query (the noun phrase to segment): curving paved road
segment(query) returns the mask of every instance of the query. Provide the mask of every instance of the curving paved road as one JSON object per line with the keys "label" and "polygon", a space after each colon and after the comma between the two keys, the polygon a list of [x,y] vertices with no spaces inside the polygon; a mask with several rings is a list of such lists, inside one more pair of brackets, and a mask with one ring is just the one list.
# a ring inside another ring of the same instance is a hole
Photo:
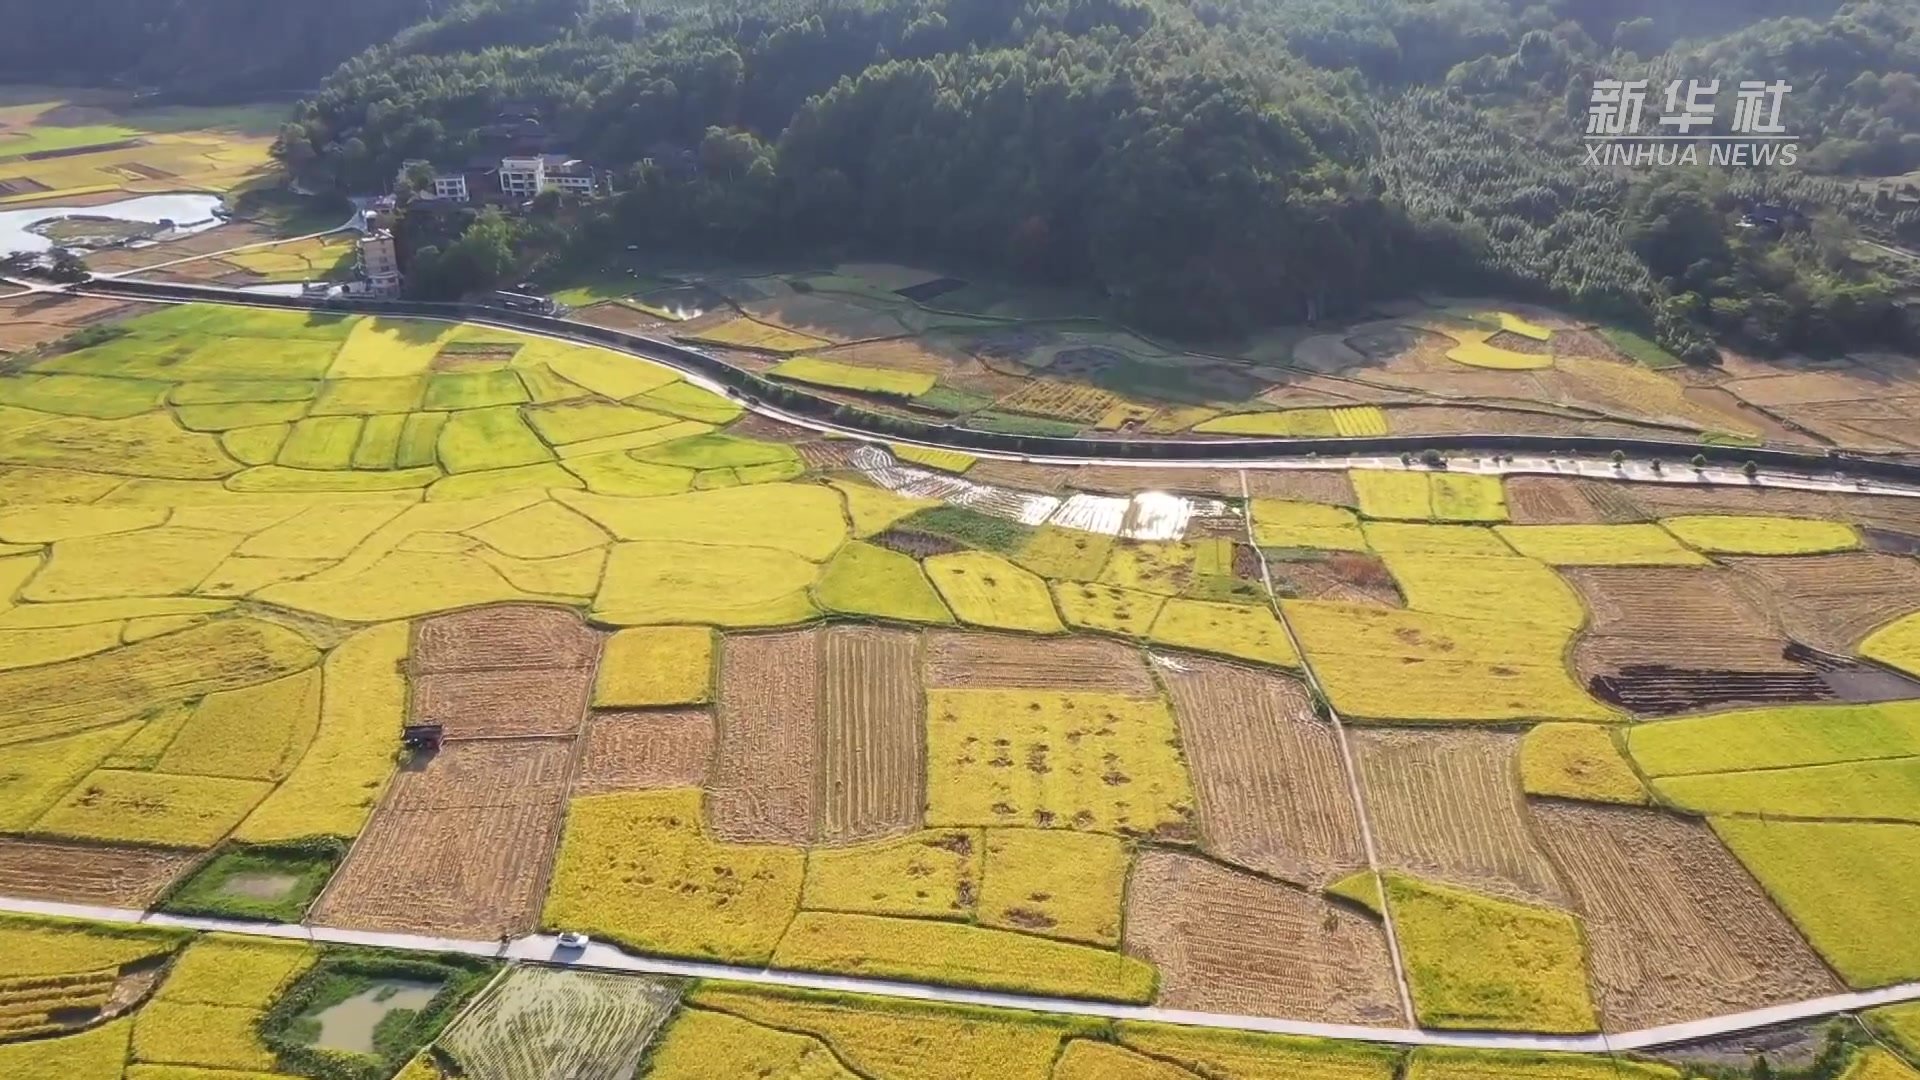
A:
{"label": "curving paved road", "polygon": [[1595,1053],[1615,1053],[1676,1045],[1882,1005],[1920,1000],[1920,983],[1910,983],[1627,1033],[1565,1036],[1440,1031],[1331,1024],[973,990],[889,980],[819,974],[637,956],[598,942],[579,950],[562,949],[553,935],[530,935],[514,939],[503,948],[500,942],[148,913],[140,910],[0,897],[0,912],[136,924],[417,952],[450,952],[588,970],[703,979],[1045,1013],[1053,1013],[1399,1045]]}

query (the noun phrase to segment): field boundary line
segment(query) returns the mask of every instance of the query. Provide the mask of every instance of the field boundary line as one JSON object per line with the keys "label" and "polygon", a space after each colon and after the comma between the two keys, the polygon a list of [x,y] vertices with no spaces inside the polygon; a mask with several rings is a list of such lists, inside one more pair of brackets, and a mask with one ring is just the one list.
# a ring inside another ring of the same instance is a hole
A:
{"label": "field boundary line", "polygon": [[1381,871],[1369,813],[1343,722],[1319,680],[1275,593],[1266,559],[1257,542],[1253,527],[1253,504],[1244,469],[1236,470],[1241,489],[1247,541],[1259,560],[1263,585],[1270,607],[1300,662],[1300,667],[1311,693],[1324,704],[1339,747],[1349,797],[1354,801],[1354,809],[1368,866],[1379,892],[1381,916],[1396,985],[1406,1024],[1418,1025],[1384,878]]}

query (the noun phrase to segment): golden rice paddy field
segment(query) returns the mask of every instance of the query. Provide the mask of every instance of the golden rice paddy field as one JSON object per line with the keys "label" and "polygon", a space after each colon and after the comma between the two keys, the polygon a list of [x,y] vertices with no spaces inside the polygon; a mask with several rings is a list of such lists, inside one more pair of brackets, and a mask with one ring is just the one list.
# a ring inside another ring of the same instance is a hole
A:
{"label": "golden rice paddy field", "polygon": [[1339,437],[1500,433],[1643,437],[1702,443],[1903,450],[1920,449],[1920,359],[1881,352],[1820,362],[1792,356],[1762,363],[1732,355],[1722,367],[1687,368],[1642,335],[1543,308],[1500,301],[1438,297],[1406,302],[1346,326],[1293,328],[1196,352],[1104,321],[1039,310],[1017,291],[890,264],[855,264],[748,276],[649,265],[555,280],[554,288],[588,322],[673,336],[834,400],[996,431],[1041,434],[1117,432],[1140,438]]}
{"label": "golden rice paddy field", "polygon": [[[1037,472],[952,454],[922,458],[923,477],[991,476],[1002,494],[964,506],[892,492],[839,443],[766,423],[664,369],[614,353],[457,324],[186,305],[146,309],[85,344],[27,351],[0,386],[0,892],[17,897],[478,938],[571,928],[637,953],[1035,994],[1379,1025],[1569,1033],[1625,1030],[1920,979],[1907,919],[1920,901],[1920,665],[1912,662],[1913,558],[1878,545],[1920,519],[1907,501],[1609,485],[1610,521],[1576,482],[1511,482],[1412,468],[1315,477],[1247,473],[1248,491],[1178,539],[1145,542],[1019,519],[1028,494],[1112,490],[1114,470]],[[834,1076],[1214,1076],[1583,1075],[1584,1059],[1487,1063],[1326,1044],[639,981],[561,989],[517,975],[497,985],[419,1058],[482,976],[464,969],[419,975],[458,989],[356,1076],[538,1076],[552,1054],[575,1054],[572,1076]],[[15,985],[0,955],[0,1076],[304,1076],[297,991],[330,956],[278,953],[234,986],[170,990],[198,948],[137,933]],[[1661,621],[1676,594],[1746,615]],[[437,725],[438,750],[402,747],[406,724]],[[22,942],[99,936],[29,925]],[[801,364],[798,375],[847,382],[841,369]]]}
{"label": "golden rice paddy field", "polygon": [[43,94],[11,92],[0,107],[0,206],[55,201],[70,205],[112,194],[184,191],[228,192],[261,182],[274,172],[268,153],[285,109],[277,105],[214,107],[177,106],[153,108],[133,107],[122,94],[49,90]]}

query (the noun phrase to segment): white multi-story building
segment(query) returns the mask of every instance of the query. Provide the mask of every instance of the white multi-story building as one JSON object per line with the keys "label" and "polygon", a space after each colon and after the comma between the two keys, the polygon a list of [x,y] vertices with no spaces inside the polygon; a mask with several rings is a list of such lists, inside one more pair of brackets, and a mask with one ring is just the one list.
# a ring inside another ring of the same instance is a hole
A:
{"label": "white multi-story building", "polygon": [[506,157],[501,160],[498,175],[501,191],[510,197],[529,198],[539,194],[547,186],[546,157],[536,155],[524,157]]}
{"label": "white multi-story building", "polygon": [[359,270],[370,291],[381,293],[398,293],[401,286],[401,276],[398,266],[395,240],[391,232],[381,229],[362,237],[358,244]]}
{"label": "white multi-story building", "polygon": [[589,197],[595,193],[596,183],[595,170],[586,162],[561,155],[544,155],[546,186]]}
{"label": "white multi-story building", "polygon": [[[471,194],[466,173],[448,173],[433,169],[430,187],[415,192],[418,197],[428,197],[464,203],[470,201]],[[432,168],[429,162],[415,159],[404,162],[396,178],[396,186],[402,181],[407,180],[412,172],[423,166]]]}

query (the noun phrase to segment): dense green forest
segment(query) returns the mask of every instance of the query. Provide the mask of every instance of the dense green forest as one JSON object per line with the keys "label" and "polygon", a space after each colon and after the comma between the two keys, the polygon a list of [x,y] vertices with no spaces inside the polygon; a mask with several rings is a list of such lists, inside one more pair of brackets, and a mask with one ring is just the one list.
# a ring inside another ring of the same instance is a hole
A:
{"label": "dense green forest", "polygon": [[169,100],[195,102],[238,101],[263,94],[308,91],[342,61],[430,16],[445,0],[331,0],[320,4],[261,3],[256,0],[75,0],[53,3],[36,0],[0,1],[0,81],[92,86],[117,85],[161,91]]}
{"label": "dense green forest", "polygon": [[[1759,349],[1826,349],[1920,335],[1899,304],[1915,292],[1898,259],[1867,259],[1862,238],[1920,245],[1920,189],[1855,180],[1920,170],[1920,4],[1907,0],[818,0],[445,0],[338,66],[297,109],[278,150],[307,183],[355,191],[384,189],[407,157],[457,162],[486,148],[477,132],[509,105],[533,104],[564,147],[619,170],[623,192],[612,204],[521,225],[491,220],[464,248],[442,223],[432,229],[426,289],[450,291],[485,278],[502,245],[534,240],[578,258],[628,242],[741,257],[857,250],[1093,288],[1124,317],[1165,332],[1222,337],[1266,324],[1349,315],[1369,300],[1417,288],[1491,289],[1565,302],[1653,329],[1676,352],[1706,360],[1710,333]],[[1721,79],[1723,125],[1739,79],[1792,82],[1784,118],[1802,141],[1798,167],[1608,169],[1585,164],[1580,139],[1595,78],[1648,78],[1650,119],[1671,79]],[[1795,211],[1784,230],[1739,228],[1741,214],[1763,204]]]}

